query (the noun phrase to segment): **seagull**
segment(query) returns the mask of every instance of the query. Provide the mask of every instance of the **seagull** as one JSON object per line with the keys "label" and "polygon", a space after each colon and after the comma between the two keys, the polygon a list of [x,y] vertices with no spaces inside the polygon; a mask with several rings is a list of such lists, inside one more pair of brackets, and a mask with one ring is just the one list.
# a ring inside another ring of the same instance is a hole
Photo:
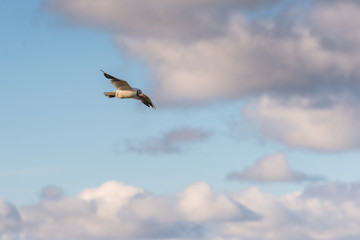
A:
{"label": "seagull", "polygon": [[126,98],[132,98],[138,100],[139,100],[148,107],[150,107],[150,106],[154,109],[156,109],[149,97],[147,95],[143,94],[141,90],[137,88],[133,88],[129,85],[127,81],[113,77],[102,70],[99,71],[102,71],[105,77],[109,79],[111,79],[111,83],[117,90],[113,92],[104,92],[104,95],[109,98],[113,98],[115,97],[123,99]]}

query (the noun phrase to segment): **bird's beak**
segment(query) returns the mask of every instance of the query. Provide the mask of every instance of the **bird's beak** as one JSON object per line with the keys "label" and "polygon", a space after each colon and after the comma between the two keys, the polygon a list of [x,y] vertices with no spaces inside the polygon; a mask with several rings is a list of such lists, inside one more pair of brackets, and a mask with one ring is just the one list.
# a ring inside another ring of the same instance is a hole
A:
{"label": "bird's beak", "polygon": [[145,98],[145,95],[143,94],[139,94],[139,96]]}

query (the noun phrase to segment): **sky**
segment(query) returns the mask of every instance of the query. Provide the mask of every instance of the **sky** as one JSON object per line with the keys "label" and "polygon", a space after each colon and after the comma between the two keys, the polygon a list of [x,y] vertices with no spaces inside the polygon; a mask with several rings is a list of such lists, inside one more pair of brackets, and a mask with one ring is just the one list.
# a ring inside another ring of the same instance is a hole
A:
{"label": "sky", "polygon": [[[80,240],[149,239],[194,240],[354,240],[360,238],[360,180],[358,172],[360,152],[360,109],[360,40],[360,2],[353,0],[171,0],[160,0],[1,0],[0,5],[0,167],[0,240]],[[157,109],[148,108],[139,101],[128,99],[108,99],[102,93],[115,90],[99,70],[128,81],[130,85],[140,89],[151,98]]]}

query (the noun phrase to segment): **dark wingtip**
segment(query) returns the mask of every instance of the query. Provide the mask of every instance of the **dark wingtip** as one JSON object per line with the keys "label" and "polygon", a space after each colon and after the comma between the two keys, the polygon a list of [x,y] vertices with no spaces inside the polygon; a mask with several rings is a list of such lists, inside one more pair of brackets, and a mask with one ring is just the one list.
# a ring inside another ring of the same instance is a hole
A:
{"label": "dark wingtip", "polygon": [[104,76],[109,79],[111,79],[111,76],[105,72],[101,69],[100,70],[102,73],[103,71]]}

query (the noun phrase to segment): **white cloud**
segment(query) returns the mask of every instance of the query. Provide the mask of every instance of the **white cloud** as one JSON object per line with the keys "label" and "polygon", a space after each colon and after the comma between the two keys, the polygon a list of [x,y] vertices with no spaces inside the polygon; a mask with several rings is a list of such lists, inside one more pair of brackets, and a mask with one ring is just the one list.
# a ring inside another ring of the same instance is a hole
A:
{"label": "white cloud", "polygon": [[[45,240],[82,239],[175,239],[181,240],[190,239],[224,239],[301,240],[305,239],[318,240],[341,240],[358,239],[360,235],[358,224],[360,220],[360,207],[357,197],[360,193],[360,183],[332,183],[312,184],[302,192],[295,192],[279,197],[262,192],[258,188],[254,187],[238,192],[223,194],[214,193],[209,185],[205,183],[195,183],[172,196],[160,196],[149,193],[141,189],[118,182],[110,181],[96,188],[84,189],[77,197],[68,197],[52,201],[42,201],[37,204],[16,208],[10,204],[0,200],[0,237],[7,240],[34,239]],[[112,209],[106,214],[102,214],[99,209]]]}
{"label": "white cloud", "polygon": [[240,172],[232,172],[227,175],[227,179],[232,180],[246,181],[265,182],[292,182],[309,181],[320,180],[321,178],[316,176],[312,176],[292,170],[289,166],[286,158],[284,154],[278,153],[270,156],[266,156],[256,161],[252,167],[247,168]]}
{"label": "white cloud", "polygon": [[237,205],[227,196],[223,194],[214,194],[211,189],[209,185],[205,183],[197,183],[190,186],[182,192],[178,194],[179,204],[180,211],[184,214],[186,219],[193,222],[204,222],[209,221],[240,220],[243,214],[243,208],[241,208]]}
{"label": "white cloud", "polygon": [[76,197],[69,197],[52,201],[43,201],[38,204],[17,209],[0,201],[0,225],[2,232],[10,236],[15,228],[17,236],[26,236],[26,239],[80,239],[147,238],[166,238],[187,237],[192,235],[201,237],[202,229],[208,222],[217,221],[235,221],[246,220],[251,211],[247,210],[244,206],[231,200],[230,196],[223,194],[215,194],[205,182],[191,185],[186,189],[172,197],[158,196],[148,193],[143,190],[120,182],[111,181],[105,183],[99,187],[84,190]]}
{"label": "white cloud", "polygon": [[[322,199],[315,197],[311,197],[305,198],[301,192],[294,193],[278,198],[262,193],[255,187],[237,195],[237,200],[252,210],[256,209],[262,213],[263,217],[261,221],[253,222],[246,222],[242,224],[231,224],[227,226],[227,234],[241,238],[248,239],[258,239],[275,240],[290,239],[301,240],[305,239],[318,240],[342,240],[355,239],[359,237],[360,231],[356,226],[356,222],[359,218],[359,207],[356,203],[356,199],[352,197],[347,198],[347,203],[340,204],[331,202],[331,199],[341,192],[334,191],[328,198]],[[331,187],[333,183],[326,183],[324,187]]]}
{"label": "white cloud", "polygon": [[152,38],[141,40],[130,38],[117,37],[117,41],[121,46],[125,46],[132,53],[148,62],[154,76],[156,90],[156,94],[161,101],[181,104],[198,103],[219,98],[236,98],[259,93],[267,90],[274,91],[290,89],[298,86],[306,88],[313,84],[312,79],[332,63],[322,62],[330,56],[319,48],[316,41],[305,31],[298,33],[298,39],[292,37],[282,38],[257,33],[251,30],[251,25],[241,17],[237,17],[230,23],[224,27],[225,33],[213,38],[203,39],[189,43],[177,42],[172,40]]}
{"label": "white cloud", "polygon": [[180,152],[183,146],[187,144],[192,143],[203,141],[210,137],[211,134],[208,132],[200,129],[185,127],[187,128],[182,128],[176,129],[166,133],[162,137],[156,138],[149,138],[143,141],[133,143],[129,143],[126,150],[131,152],[146,153],[169,153]]}
{"label": "white cloud", "polygon": [[360,111],[358,108],[359,99],[349,96],[318,98],[293,97],[288,99],[277,98],[266,96],[258,100],[249,104],[245,107],[244,114],[254,125],[258,127],[263,138],[276,140],[292,147],[303,148],[326,151],[340,151],[356,149],[360,147],[360,128],[357,123],[360,116]]}
{"label": "white cloud", "polygon": [[[294,93],[314,91],[320,88],[324,90],[359,88],[360,63],[359,50],[359,32],[357,28],[360,19],[357,13],[360,9],[359,5],[350,1],[336,4],[315,4],[301,22],[297,16],[292,15],[275,20],[248,21],[240,12],[244,8],[273,4],[278,1],[200,1],[155,1],[138,4],[138,1],[124,1],[106,0],[102,1],[66,0],[64,1],[50,1],[49,5],[75,22],[109,28],[119,46],[146,62],[152,71],[155,90],[162,104],[194,104],[220,98],[238,98],[250,95],[269,92]],[[346,45],[346,49],[338,48]]]}
{"label": "white cloud", "polygon": [[86,201],[90,203],[93,203],[97,205],[96,212],[99,216],[106,217],[113,216],[115,219],[117,212],[114,212],[114,209],[119,209],[128,204],[130,200],[136,196],[144,193],[145,192],[141,189],[129,186],[121,182],[109,181],[100,186],[100,187],[88,189],[83,190],[78,196],[79,199]]}

